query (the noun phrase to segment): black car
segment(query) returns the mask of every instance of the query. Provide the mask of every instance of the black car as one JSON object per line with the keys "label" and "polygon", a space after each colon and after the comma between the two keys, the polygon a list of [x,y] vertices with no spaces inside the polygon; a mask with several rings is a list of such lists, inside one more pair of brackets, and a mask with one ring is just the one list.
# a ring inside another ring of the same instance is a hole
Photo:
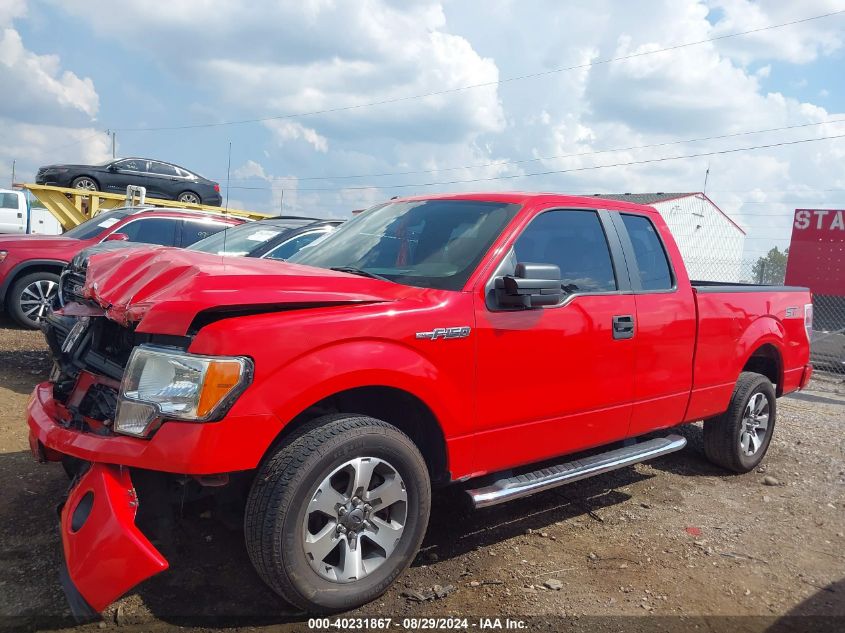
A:
{"label": "black car", "polygon": [[39,184],[124,194],[128,185],[144,186],[148,198],[171,199],[184,203],[220,206],[222,201],[219,184],[171,163],[143,158],[112,159],[96,165],[50,165],[39,168],[35,182]]}
{"label": "black car", "polygon": [[241,256],[285,260],[303,248],[332,232],[343,221],[289,216],[281,216],[233,227],[192,244],[188,249],[210,253],[231,256]]}

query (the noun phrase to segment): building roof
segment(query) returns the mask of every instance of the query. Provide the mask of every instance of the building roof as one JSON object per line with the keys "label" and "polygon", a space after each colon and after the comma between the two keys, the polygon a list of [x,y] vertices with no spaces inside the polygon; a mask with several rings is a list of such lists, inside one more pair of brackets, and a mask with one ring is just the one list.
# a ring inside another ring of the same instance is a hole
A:
{"label": "building roof", "polygon": [[594,197],[634,203],[648,205],[661,202],[698,195],[699,192],[675,193],[669,193],[660,192],[656,193],[635,193],[613,194],[593,194]]}
{"label": "building roof", "polygon": [[707,195],[702,192],[674,192],[670,193],[658,192],[656,193],[635,193],[613,194],[593,194],[594,197],[645,205],[651,205],[677,199],[685,198],[693,196],[699,196],[708,202],[735,227],[745,236],[747,232],[727,214],[718,207]]}

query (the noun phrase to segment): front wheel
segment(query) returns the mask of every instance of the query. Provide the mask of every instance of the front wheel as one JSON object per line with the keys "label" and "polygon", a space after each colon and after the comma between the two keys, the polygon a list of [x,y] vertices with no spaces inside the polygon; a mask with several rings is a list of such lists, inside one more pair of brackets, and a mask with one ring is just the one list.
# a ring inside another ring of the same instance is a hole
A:
{"label": "front wheel", "polygon": [[99,189],[98,183],[92,178],[88,176],[81,176],[74,179],[71,184],[72,188],[91,191],[98,191]]}
{"label": "front wheel", "polygon": [[740,473],[750,472],[761,462],[768,448],[774,431],[776,416],[776,395],[772,383],[764,376],[751,372],[742,372],[737,382],[726,412],[704,422],[703,439],[705,454],[710,461],[727,469]]}
{"label": "front wheel", "polygon": [[431,503],[430,483],[426,464],[414,443],[395,427],[377,419],[356,415],[334,415],[317,419],[272,455],[260,468],[248,498],[245,516],[245,537],[249,556],[262,579],[287,602],[311,612],[332,612],[356,608],[379,597],[411,563],[425,535]]}
{"label": "front wheel", "polygon": [[50,310],[52,301],[58,289],[59,276],[55,273],[43,271],[29,274],[22,277],[13,284],[8,294],[6,303],[9,314],[18,324],[26,328],[36,329]]}

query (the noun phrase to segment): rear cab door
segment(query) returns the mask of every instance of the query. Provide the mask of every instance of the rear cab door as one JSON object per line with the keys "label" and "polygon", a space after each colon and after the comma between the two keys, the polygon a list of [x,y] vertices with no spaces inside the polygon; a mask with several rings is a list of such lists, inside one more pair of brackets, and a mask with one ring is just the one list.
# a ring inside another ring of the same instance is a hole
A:
{"label": "rear cab door", "polygon": [[622,210],[610,212],[621,242],[633,290],[636,311],[634,345],[634,393],[632,414],[628,436],[634,437],[654,430],[673,426],[683,421],[692,386],[694,353],[697,324],[695,298],[678,250],[663,219],[657,212]]}
{"label": "rear cab door", "polygon": [[[483,292],[476,292],[477,376],[477,435],[473,438],[479,470],[489,472],[525,464],[622,439],[627,435],[634,391],[634,360],[635,338],[624,322],[633,319],[636,309],[618,237],[608,212],[591,209],[550,207],[531,212],[504,247],[502,258],[483,281]],[[557,305],[531,309],[507,309],[495,304],[494,279],[514,272],[517,262],[555,264],[561,269],[562,283],[568,291]]]}

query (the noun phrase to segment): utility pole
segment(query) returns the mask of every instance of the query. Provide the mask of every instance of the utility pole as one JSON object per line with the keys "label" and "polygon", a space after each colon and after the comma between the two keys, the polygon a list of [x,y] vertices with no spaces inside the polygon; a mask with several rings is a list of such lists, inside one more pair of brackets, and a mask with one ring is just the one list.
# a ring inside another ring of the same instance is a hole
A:
{"label": "utility pole", "polygon": [[284,189],[281,190],[280,211],[280,215],[284,215]]}
{"label": "utility pole", "polygon": [[229,140],[228,149],[228,161],[227,168],[226,191],[226,197],[225,210],[228,211],[229,195],[230,172],[231,162],[231,150],[232,144]]}
{"label": "utility pole", "polygon": [[706,196],[706,190],[709,174],[709,162],[705,173],[704,185],[702,193]]}
{"label": "utility pole", "polygon": [[111,151],[113,160],[116,156],[115,148],[116,142],[116,132],[107,129],[106,134],[111,137]]}
{"label": "utility pole", "polygon": [[11,180],[11,186],[14,186],[15,182],[16,161],[16,160],[13,159],[12,163]]}

